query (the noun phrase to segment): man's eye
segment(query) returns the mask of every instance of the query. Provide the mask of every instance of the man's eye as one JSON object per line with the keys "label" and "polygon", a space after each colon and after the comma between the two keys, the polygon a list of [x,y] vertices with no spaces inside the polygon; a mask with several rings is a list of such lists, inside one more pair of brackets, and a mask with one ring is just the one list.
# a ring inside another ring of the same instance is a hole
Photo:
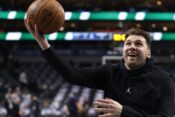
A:
{"label": "man's eye", "polygon": [[130,45],[129,41],[128,43],[125,43],[125,45]]}
{"label": "man's eye", "polygon": [[137,46],[142,46],[144,44],[140,43],[136,43]]}

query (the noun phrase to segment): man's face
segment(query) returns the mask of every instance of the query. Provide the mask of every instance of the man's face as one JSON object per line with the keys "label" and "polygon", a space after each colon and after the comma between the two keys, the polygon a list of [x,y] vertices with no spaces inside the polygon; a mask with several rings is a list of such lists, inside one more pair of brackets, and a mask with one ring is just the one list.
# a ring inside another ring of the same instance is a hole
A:
{"label": "man's face", "polygon": [[125,64],[125,66],[130,70],[134,70],[142,67],[145,63],[147,58],[150,58],[151,56],[150,50],[146,42],[146,40],[143,36],[135,35],[131,35],[125,40],[124,45],[123,53]]}

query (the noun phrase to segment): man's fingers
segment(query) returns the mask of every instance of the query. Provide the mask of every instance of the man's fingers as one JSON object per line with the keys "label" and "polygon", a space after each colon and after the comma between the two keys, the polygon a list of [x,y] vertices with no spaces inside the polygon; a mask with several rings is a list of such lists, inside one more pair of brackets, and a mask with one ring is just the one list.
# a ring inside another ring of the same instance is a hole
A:
{"label": "man's fingers", "polygon": [[95,106],[98,107],[105,108],[109,108],[109,105],[104,103],[96,102],[94,102],[94,108]]}
{"label": "man's fingers", "polygon": [[115,101],[109,98],[104,98],[106,99],[97,99],[96,101],[107,103],[113,103]]}
{"label": "man's fingers", "polygon": [[24,19],[24,23],[28,31],[29,30],[30,32],[27,19]]}
{"label": "man's fingers", "polygon": [[41,35],[38,29],[38,27],[36,23],[34,26],[35,34],[40,35]]}
{"label": "man's fingers", "polygon": [[110,113],[106,113],[104,114],[97,116],[99,117],[112,117],[112,114]]}
{"label": "man's fingers", "polygon": [[45,39],[43,34],[40,33],[38,29],[38,27],[35,23],[34,27],[35,29],[35,36],[36,34],[38,40],[38,38],[41,39]]}
{"label": "man's fingers", "polygon": [[112,101],[108,99],[98,99],[95,101],[100,102],[107,103],[111,103]]}
{"label": "man's fingers", "polygon": [[27,22],[29,31],[33,34],[36,34],[34,33],[34,29],[28,20]]}
{"label": "man's fingers", "polygon": [[25,18],[24,23],[28,31],[34,35],[34,33],[33,29],[31,25],[27,19],[26,20]]}
{"label": "man's fingers", "polygon": [[111,104],[113,104],[111,102],[103,100],[97,100],[93,103],[95,107],[95,105],[96,105],[100,107],[109,108],[113,107],[112,106]]}
{"label": "man's fingers", "polygon": [[36,24],[35,23],[34,28],[35,34],[39,35],[39,32]]}
{"label": "man's fingers", "polygon": [[115,101],[109,98],[106,98],[104,99],[112,102]]}
{"label": "man's fingers", "polygon": [[95,111],[100,114],[101,113],[110,113],[114,112],[114,109],[106,108],[102,108],[96,107],[98,108],[94,108]]}

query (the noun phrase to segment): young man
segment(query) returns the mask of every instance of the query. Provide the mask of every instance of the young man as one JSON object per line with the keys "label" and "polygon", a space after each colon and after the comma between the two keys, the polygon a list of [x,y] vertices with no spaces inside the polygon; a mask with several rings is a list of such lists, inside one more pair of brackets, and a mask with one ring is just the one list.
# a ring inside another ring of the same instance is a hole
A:
{"label": "young man", "polygon": [[97,68],[93,68],[77,70],[73,69],[69,64],[65,62],[58,56],[54,50],[50,45],[43,35],[40,35],[36,25],[33,31],[27,20],[25,20],[26,28],[32,33],[42,50],[42,53],[47,62],[62,75],[64,79],[73,84],[103,90],[105,94],[105,99],[100,99],[95,101],[94,104],[95,111],[99,113],[99,117],[173,117],[173,107],[174,103],[173,96],[174,98],[173,85],[171,79],[168,73],[163,71],[154,65],[154,61],[151,57],[151,49],[150,37],[148,33],[142,30],[138,29],[133,29],[129,30],[126,34],[126,39],[124,43],[123,56],[123,60],[117,65],[104,65]]}

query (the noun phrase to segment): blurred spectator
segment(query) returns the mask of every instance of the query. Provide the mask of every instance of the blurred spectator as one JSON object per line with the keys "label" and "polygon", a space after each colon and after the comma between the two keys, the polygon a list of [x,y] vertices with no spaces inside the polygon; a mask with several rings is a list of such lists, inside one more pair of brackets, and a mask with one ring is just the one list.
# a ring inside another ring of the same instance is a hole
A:
{"label": "blurred spectator", "polygon": [[96,117],[97,115],[97,114],[92,106],[91,106],[88,111],[87,116],[88,117]]}
{"label": "blurred spectator", "polygon": [[20,110],[20,116],[23,117],[29,117],[31,113],[31,107],[30,109],[32,102],[32,95],[26,90],[24,90],[22,95],[21,96]]}
{"label": "blurred spectator", "polygon": [[51,112],[50,106],[49,108],[50,100],[49,99],[45,99],[44,98],[43,103],[41,110],[41,116],[46,117],[49,115],[50,115],[54,114]]}
{"label": "blurred spectator", "polygon": [[68,108],[68,107],[65,103],[63,106],[62,112],[62,116],[64,117],[68,117],[70,114]]}
{"label": "blurred spectator", "polygon": [[79,100],[78,107],[79,112],[81,115],[81,117],[86,117],[89,109],[90,107],[89,103],[90,105],[90,103],[88,99],[86,98],[88,97],[83,96],[81,100]]}
{"label": "blurred spectator", "polygon": [[7,111],[1,104],[0,107],[0,117],[7,117],[6,114],[7,116]]}
{"label": "blurred spectator", "polygon": [[77,93],[74,93],[73,95],[69,97],[67,102],[67,106],[69,113],[68,117],[80,117],[80,113],[78,111],[78,98]]}
{"label": "blurred spectator", "polygon": [[4,83],[5,85],[4,80],[4,79],[0,77],[0,104],[2,104],[5,96],[4,97],[6,90]]}
{"label": "blurred spectator", "polygon": [[18,96],[14,90],[10,87],[8,90],[8,91],[5,97],[5,106],[7,110],[8,114],[8,117],[20,117],[19,112],[20,97]]}
{"label": "blurred spectator", "polygon": [[33,115],[33,117],[40,117],[40,106],[39,99],[35,96],[32,97],[31,111],[31,115]]}
{"label": "blurred spectator", "polygon": [[28,83],[28,80],[26,72],[20,72],[19,77],[19,83],[21,84],[21,88],[26,88]]}

